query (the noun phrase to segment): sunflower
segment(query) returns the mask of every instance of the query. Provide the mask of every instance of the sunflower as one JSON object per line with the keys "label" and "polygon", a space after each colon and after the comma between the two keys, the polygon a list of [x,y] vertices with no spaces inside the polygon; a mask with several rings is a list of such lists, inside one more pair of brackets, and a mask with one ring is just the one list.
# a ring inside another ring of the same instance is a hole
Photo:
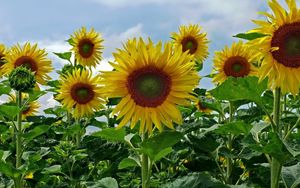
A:
{"label": "sunflower", "polygon": [[201,33],[201,29],[200,26],[195,24],[196,25],[181,26],[179,29],[179,33],[175,33],[175,32],[171,34],[171,38],[174,39],[174,43],[175,47],[180,47],[184,52],[187,51],[191,54],[193,54],[196,60],[202,63],[204,59],[207,58],[208,54],[208,41],[206,37],[206,33]]}
{"label": "sunflower", "polygon": [[102,98],[101,94],[103,90],[99,85],[99,76],[93,76],[89,70],[82,69],[74,69],[72,72],[67,74],[59,80],[60,86],[56,99],[61,100],[62,105],[71,113],[76,120],[82,117],[87,117],[93,115],[94,111],[100,110],[105,102]]}
{"label": "sunflower", "polygon": [[[38,101],[34,101],[27,103],[28,97],[29,97],[28,94],[24,93],[22,93],[22,100],[23,106],[25,103],[25,105],[22,112],[22,117],[23,121],[26,117],[31,116],[33,116],[37,114],[38,112],[39,107],[40,109],[40,105]],[[13,94],[11,94],[9,98],[9,101],[15,103],[16,103],[16,96]]]}
{"label": "sunflower", "polygon": [[134,39],[128,41],[124,46],[124,50],[120,49],[113,54],[116,62],[111,64],[115,71],[107,71],[102,73],[103,83],[108,96],[113,97],[123,97],[111,114],[118,114],[118,119],[123,118],[117,128],[121,128],[129,122],[132,129],[140,119],[140,133],[147,132],[151,133],[153,130],[153,124],[158,130],[163,131],[163,125],[173,129],[173,122],[179,124],[183,123],[180,111],[176,107],[176,105],[189,105],[188,99],[196,99],[190,93],[198,83],[199,77],[197,73],[193,68],[194,63],[192,60],[194,57],[187,52],[183,52],[177,48],[172,51],[172,47],[170,43],[166,43],[162,52],[162,42],[154,45],[150,39],[147,45],[142,39],[138,40]]}
{"label": "sunflower", "polygon": [[250,31],[265,34],[266,36],[256,39],[250,42],[251,46],[256,49],[260,49],[260,55],[262,59],[260,70],[260,81],[266,77],[269,77],[269,87],[273,89],[280,87],[283,93],[291,92],[294,95],[298,94],[300,82],[300,9],[297,8],[295,0],[286,0],[289,10],[287,11],[275,0],[269,1],[268,3],[274,14],[270,14],[265,12],[261,13],[269,19],[267,21],[257,20],[254,21],[259,27]]}
{"label": "sunflower", "polygon": [[33,45],[33,46],[29,43],[25,43],[23,47],[22,47],[18,44],[14,46],[10,49],[10,55],[5,59],[7,59],[7,63],[6,63],[2,66],[5,74],[10,74],[11,71],[16,67],[20,66],[24,66],[28,68],[33,72],[34,72],[36,79],[37,82],[41,84],[45,84],[46,82],[47,81],[51,79],[48,73],[50,73],[53,69],[51,65],[51,60],[50,60],[46,58],[47,54],[45,51],[37,48],[37,44]]}
{"label": "sunflower", "polygon": [[101,58],[103,46],[102,45],[103,40],[100,34],[96,32],[93,28],[89,31],[87,31],[85,27],[83,27],[79,30],[74,32],[74,35],[71,35],[71,43],[73,47],[72,50],[75,54],[75,57],[79,64],[83,65],[84,66],[92,66],[94,67],[101,61],[102,57]]}
{"label": "sunflower", "polygon": [[196,108],[201,112],[208,114],[209,114],[213,111],[211,109],[206,106],[203,102],[204,101],[199,99],[196,104]]}
{"label": "sunflower", "polygon": [[256,61],[256,52],[252,50],[247,46],[240,41],[236,43],[233,43],[230,49],[227,45],[222,51],[219,51],[215,52],[213,73],[215,73],[213,78],[213,82],[217,83],[221,83],[225,81],[228,77],[232,76],[233,77],[244,77],[250,75],[257,75],[257,68],[253,65]]}
{"label": "sunflower", "polygon": [[3,73],[3,66],[6,62],[5,57],[6,59],[7,53],[7,51],[4,45],[2,44],[0,44],[0,78],[2,77]]}

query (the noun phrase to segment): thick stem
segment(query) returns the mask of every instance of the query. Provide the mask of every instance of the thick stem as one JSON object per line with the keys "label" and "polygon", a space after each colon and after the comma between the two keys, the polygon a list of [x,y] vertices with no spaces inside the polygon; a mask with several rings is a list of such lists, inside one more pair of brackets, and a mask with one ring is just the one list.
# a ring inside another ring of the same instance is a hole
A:
{"label": "thick stem", "polygon": [[[146,154],[142,154],[142,165],[141,169],[142,173],[142,188],[149,188],[150,186],[150,175],[149,162],[149,158]],[[144,140],[148,138],[148,134],[146,133],[145,132],[142,136],[142,140]]]}
{"label": "thick stem", "polygon": [[[20,111],[17,115],[17,122],[16,139],[16,168],[19,168],[22,164],[21,165],[22,155],[22,119],[22,113],[21,109]],[[22,93],[21,91],[17,91],[17,92],[16,98],[17,104],[19,108],[20,109],[22,108]],[[15,187],[17,188],[21,188],[22,186],[22,178],[21,176],[15,179]]]}
{"label": "thick stem", "polygon": [[[274,131],[275,135],[276,134],[282,135],[282,131],[280,125],[280,106],[281,108],[280,101],[280,88],[276,88],[274,95],[274,101],[273,112],[273,116],[276,127],[276,128]],[[271,166],[271,188],[278,188],[279,186],[279,180],[282,166],[280,162],[276,159],[273,156]]]}
{"label": "thick stem", "polygon": [[[233,167],[232,158],[230,157],[226,157],[227,164],[226,175],[226,182],[229,184],[233,183],[232,182],[231,173],[232,175],[232,165]],[[233,115],[234,111],[232,102],[230,102],[229,105],[229,122],[232,122],[233,120]],[[227,147],[228,149],[231,153],[232,149],[233,136],[231,133],[229,136],[228,134],[228,138]]]}

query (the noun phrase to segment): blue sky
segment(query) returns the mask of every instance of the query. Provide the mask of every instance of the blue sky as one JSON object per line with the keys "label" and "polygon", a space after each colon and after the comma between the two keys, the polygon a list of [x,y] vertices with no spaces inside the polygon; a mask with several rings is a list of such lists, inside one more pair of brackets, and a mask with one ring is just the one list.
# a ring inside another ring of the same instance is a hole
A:
{"label": "blue sky", "polygon": [[[199,75],[205,75],[210,73],[212,66],[212,59],[215,50],[220,50],[226,45],[230,45],[235,39],[231,37],[238,33],[247,31],[255,26],[250,20],[260,18],[256,12],[270,10],[267,6],[267,0],[51,0],[47,1],[43,0],[7,0],[1,2],[0,13],[0,42],[10,46],[19,42],[21,43],[26,41],[37,42],[39,46],[46,49],[56,68],[62,67],[65,62],[62,61],[53,56],[52,52],[62,52],[71,49],[64,40],[68,39],[70,34],[82,26],[93,27],[103,35],[105,48],[103,56],[104,60],[98,69],[107,69],[107,60],[112,58],[111,54],[115,48],[120,48],[127,39],[141,36],[145,38],[149,37],[156,42],[160,40],[165,41],[170,40],[170,32],[177,32],[180,25],[192,23],[201,25],[203,31],[208,33],[210,57],[204,62],[204,68]],[[200,83],[200,87],[211,89],[212,85],[208,79],[203,79]]]}

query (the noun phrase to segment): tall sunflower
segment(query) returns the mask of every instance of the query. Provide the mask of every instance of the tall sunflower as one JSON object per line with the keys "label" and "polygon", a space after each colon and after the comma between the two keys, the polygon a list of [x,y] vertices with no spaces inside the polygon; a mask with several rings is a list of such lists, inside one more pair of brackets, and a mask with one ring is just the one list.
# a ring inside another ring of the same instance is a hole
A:
{"label": "tall sunflower", "polygon": [[169,128],[173,128],[173,122],[179,124],[183,123],[180,111],[176,107],[176,105],[189,105],[188,99],[192,99],[196,98],[190,94],[199,81],[199,77],[197,73],[193,68],[194,63],[192,60],[193,56],[187,52],[183,52],[177,48],[173,51],[170,43],[166,43],[162,51],[162,42],[154,45],[150,39],[147,44],[141,39],[138,41],[134,39],[129,41],[124,45],[124,49],[119,49],[114,55],[116,63],[111,63],[115,71],[102,72],[103,84],[108,92],[107,95],[111,97],[122,97],[122,99],[112,112],[114,114],[118,114],[118,119],[123,118],[118,126],[120,128],[130,122],[130,127],[134,128],[136,124],[140,119],[140,132],[147,132],[151,133],[153,129],[153,125],[162,132],[163,124]]}
{"label": "tall sunflower", "polygon": [[89,70],[82,69],[74,69],[72,73],[69,73],[62,77],[60,81],[59,80],[60,86],[56,99],[61,100],[62,105],[71,113],[76,120],[82,117],[87,117],[93,115],[95,111],[100,110],[105,102],[102,97],[101,93],[103,93],[103,88],[100,87],[99,82],[99,76],[93,76]]}
{"label": "tall sunflower", "polygon": [[[27,101],[29,96],[27,95],[29,94],[23,93],[22,94],[22,99],[23,105],[25,104],[25,105],[22,112],[22,117],[23,121],[26,117],[31,116],[33,116],[37,114],[40,107],[41,106],[38,101],[34,101],[27,103],[26,101]],[[16,103],[16,96],[13,94],[11,94],[9,98],[9,101],[15,103]],[[26,105],[25,103],[26,102]]]}
{"label": "tall sunflower", "polygon": [[256,20],[254,21],[259,27],[250,31],[251,32],[257,32],[267,35],[249,42],[251,46],[256,49],[260,49],[260,53],[262,60],[260,71],[260,79],[269,78],[269,87],[273,89],[280,87],[283,93],[291,92],[294,96],[299,93],[300,77],[300,9],[296,7],[296,0],[286,0],[289,10],[287,12],[276,0],[272,0],[268,3],[274,14],[265,13],[267,12],[261,13],[269,19],[265,21],[261,20]]}
{"label": "tall sunflower", "polygon": [[184,52],[187,51],[191,54],[193,54],[196,60],[202,63],[204,59],[207,58],[208,54],[208,40],[206,36],[206,33],[201,32],[201,28],[200,26],[195,24],[196,25],[181,26],[179,29],[179,33],[172,32],[171,37],[173,40],[174,38],[174,43],[175,47],[180,47]]}
{"label": "tall sunflower", "polygon": [[3,66],[6,62],[5,57],[6,59],[7,53],[6,47],[2,44],[0,44],[0,78],[2,77],[3,73]]}
{"label": "tall sunflower", "polygon": [[215,73],[214,77],[213,78],[213,82],[218,83],[218,84],[224,82],[227,78],[231,76],[234,77],[243,77],[251,75],[257,75],[257,68],[253,65],[256,61],[256,53],[247,46],[240,41],[236,43],[233,43],[231,47],[226,46],[222,51],[219,51],[215,52],[215,56],[213,60],[214,62],[214,66],[213,73]]}
{"label": "tall sunflower", "polygon": [[37,82],[41,84],[45,84],[47,80],[48,81],[52,78],[48,75],[53,69],[51,65],[51,60],[50,60],[46,57],[47,53],[43,50],[37,48],[37,44],[33,45],[33,46],[29,43],[25,43],[23,47],[22,47],[18,44],[14,46],[10,49],[10,55],[5,59],[7,59],[7,63],[6,63],[2,66],[3,68],[4,74],[10,74],[11,71],[16,67],[20,66],[24,66],[28,68],[33,72],[34,72]]}
{"label": "tall sunflower", "polygon": [[74,35],[71,35],[71,43],[73,47],[72,50],[75,54],[75,57],[78,63],[84,66],[92,66],[94,67],[101,61],[102,57],[101,58],[103,46],[102,44],[103,40],[100,34],[101,33],[96,32],[93,28],[89,31],[87,31],[85,27],[83,27],[79,30],[74,32]]}

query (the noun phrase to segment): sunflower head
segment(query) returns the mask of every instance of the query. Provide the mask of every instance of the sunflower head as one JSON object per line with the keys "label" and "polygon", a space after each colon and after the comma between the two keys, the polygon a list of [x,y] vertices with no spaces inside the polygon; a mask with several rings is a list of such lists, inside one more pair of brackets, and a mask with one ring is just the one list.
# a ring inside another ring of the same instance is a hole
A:
{"label": "sunflower head", "polygon": [[35,77],[33,73],[27,68],[22,66],[20,66],[16,68],[9,74],[9,79],[10,87],[16,90],[17,91],[25,91],[34,88],[36,83]]}
{"label": "sunflower head", "polygon": [[203,101],[203,99],[199,99],[196,103],[196,108],[201,112],[208,114],[209,114],[213,111],[211,109],[207,107],[207,106]]}
{"label": "sunflower head", "polygon": [[60,100],[63,106],[72,114],[75,119],[77,119],[90,116],[94,114],[94,111],[100,110],[105,102],[102,97],[103,90],[99,84],[99,76],[93,76],[89,70],[81,69],[75,69],[70,73],[61,78],[60,83],[60,87],[58,91],[59,94],[56,97],[56,99]]}
{"label": "sunflower head", "polygon": [[[40,109],[40,105],[38,101],[33,101],[28,103],[24,103],[28,100],[28,94],[24,93],[22,93],[22,104],[23,102],[22,107],[23,105],[22,114],[22,120],[26,119],[26,117],[31,116],[33,116],[37,114],[38,112],[39,107]],[[9,101],[10,102],[16,103],[16,96],[14,94],[10,94]]]}
{"label": "sunflower head", "polygon": [[290,11],[285,10],[276,0],[269,1],[269,5],[273,12],[273,14],[267,13],[261,13],[269,19],[267,20],[256,20],[254,21],[259,27],[250,31],[265,34],[265,36],[249,42],[253,49],[260,49],[259,52],[262,61],[259,75],[261,80],[268,76],[269,86],[271,89],[280,88],[283,93],[290,92],[295,95],[299,93],[300,79],[300,9],[296,7],[296,0],[286,0],[289,10]]}
{"label": "sunflower head", "polygon": [[89,31],[87,31],[85,27],[83,27],[77,31],[76,30],[72,36],[71,34],[71,45],[73,46],[72,50],[75,54],[75,57],[78,63],[84,66],[92,66],[94,67],[101,61],[102,57],[101,58],[103,46],[102,44],[103,40],[100,34],[96,32],[93,28]]}
{"label": "sunflower head", "polygon": [[129,41],[124,45],[124,49],[119,49],[114,55],[116,63],[110,63],[115,70],[102,73],[102,82],[107,92],[106,95],[112,97],[121,97],[122,99],[112,113],[118,115],[118,119],[123,118],[117,128],[120,128],[130,122],[131,128],[135,127],[136,123],[140,121],[140,132],[152,132],[154,127],[161,131],[163,130],[163,125],[173,129],[173,123],[182,124],[182,118],[180,112],[175,105],[189,105],[189,99],[196,99],[190,94],[199,81],[199,77],[197,73],[193,68],[194,64],[192,55],[176,47],[173,52],[171,43],[166,43],[163,49],[161,41],[156,45],[149,39],[149,43],[145,43],[142,39],[138,40],[134,39]]}
{"label": "sunflower head", "polygon": [[183,52],[188,51],[189,54],[193,54],[197,61],[202,62],[208,55],[208,41],[206,35],[206,33],[202,33],[199,25],[190,25],[186,26],[181,26],[179,29],[179,33],[172,33],[170,38],[174,39],[174,43],[175,47],[177,47],[181,48]]}
{"label": "sunflower head", "polygon": [[37,44],[33,45],[33,46],[29,43],[25,43],[23,47],[21,47],[18,43],[17,45],[12,47],[10,51],[10,55],[6,57],[7,61],[8,62],[3,65],[3,70],[5,74],[9,74],[16,68],[20,66],[26,67],[34,73],[37,82],[41,84],[45,84],[47,80],[51,79],[48,73],[50,73],[53,69],[51,65],[51,61],[50,60],[46,58],[47,54],[45,51],[37,48]]}
{"label": "sunflower head", "polygon": [[230,48],[226,46],[222,51],[219,51],[215,53],[214,62],[214,68],[213,72],[215,73],[213,78],[213,82],[217,83],[221,83],[225,81],[228,77],[243,77],[251,75],[256,75],[257,73],[257,69],[254,65],[255,62],[256,64],[256,53],[247,46],[240,41],[237,43],[233,43],[231,47]]}
{"label": "sunflower head", "polygon": [[6,63],[6,59],[5,59],[7,55],[8,51],[7,53],[6,47],[2,44],[0,44],[0,77],[2,77],[3,73],[3,69],[2,71],[3,67],[2,66]]}

